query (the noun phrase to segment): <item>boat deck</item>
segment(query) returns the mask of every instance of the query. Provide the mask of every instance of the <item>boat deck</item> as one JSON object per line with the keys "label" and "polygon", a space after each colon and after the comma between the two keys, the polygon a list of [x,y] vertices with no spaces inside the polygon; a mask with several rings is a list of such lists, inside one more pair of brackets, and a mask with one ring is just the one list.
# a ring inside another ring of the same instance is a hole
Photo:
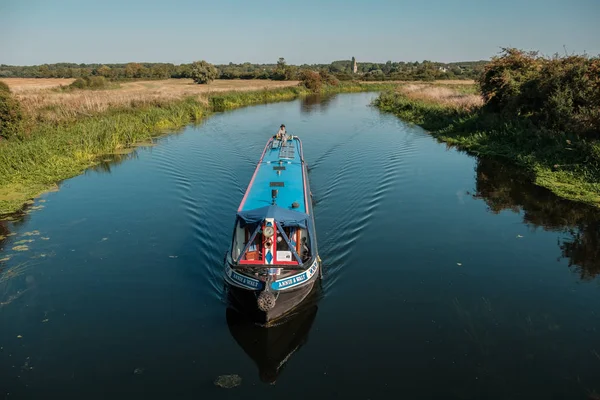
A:
{"label": "boat deck", "polygon": [[[308,214],[304,181],[300,139],[294,138],[288,140],[285,146],[281,146],[280,142],[276,140],[270,141],[267,146],[246,192],[238,211],[244,211],[264,207],[272,204],[271,189],[278,189],[276,204],[281,207]],[[298,208],[291,208],[294,202],[299,204]]]}

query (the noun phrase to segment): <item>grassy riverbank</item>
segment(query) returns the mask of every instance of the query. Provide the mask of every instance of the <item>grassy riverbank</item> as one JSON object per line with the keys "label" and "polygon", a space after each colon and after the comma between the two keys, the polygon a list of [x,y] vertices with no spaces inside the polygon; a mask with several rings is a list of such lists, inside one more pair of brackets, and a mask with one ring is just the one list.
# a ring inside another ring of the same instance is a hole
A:
{"label": "grassy riverbank", "polygon": [[[251,105],[292,100],[310,93],[299,85],[272,89],[237,91],[220,91],[190,94],[186,93],[177,95],[171,92],[133,93],[123,92],[119,89],[107,91],[77,91],[70,93],[40,91],[32,94],[17,92],[17,98],[23,106],[26,116],[19,135],[0,141],[0,215],[17,211],[29,200],[43,192],[56,187],[57,182],[77,175],[96,163],[104,155],[127,150],[141,143],[147,143],[155,136],[181,128],[187,124],[200,121],[214,112],[228,110]],[[391,85],[350,83],[324,89],[327,93],[364,91],[389,89]]]}
{"label": "grassy riverbank", "polygon": [[428,130],[437,140],[450,144],[475,155],[502,157],[525,169],[534,183],[550,190],[561,197],[594,205],[600,208],[600,142],[592,138],[562,131],[545,129],[525,118],[508,118],[504,115],[486,111],[481,97],[476,94],[478,88],[474,86],[468,89],[462,88],[442,88],[430,85],[409,85],[392,92],[383,93],[376,101],[376,106],[382,110],[393,113],[402,119],[419,125]]}

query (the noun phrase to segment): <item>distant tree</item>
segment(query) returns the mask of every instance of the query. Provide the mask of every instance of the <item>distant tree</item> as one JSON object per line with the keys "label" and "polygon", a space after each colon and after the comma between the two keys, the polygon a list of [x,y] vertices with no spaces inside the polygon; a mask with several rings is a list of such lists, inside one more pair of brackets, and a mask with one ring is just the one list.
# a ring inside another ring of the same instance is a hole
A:
{"label": "distant tree", "polygon": [[191,64],[183,64],[178,66],[177,66],[172,74],[173,79],[174,78],[190,78],[191,76]]}
{"label": "distant tree", "polygon": [[51,77],[51,72],[49,69],[48,65],[43,65],[39,67],[39,73],[41,78],[47,78]]}
{"label": "distant tree", "polygon": [[165,79],[169,77],[170,75],[168,66],[164,64],[160,65],[153,65],[150,69],[150,73],[152,78],[157,79]]}
{"label": "distant tree", "polygon": [[190,76],[196,83],[201,84],[208,84],[219,76],[219,72],[217,68],[213,65],[203,60],[194,62],[191,67]]}
{"label": "distant tree", "polygon": [[275,69],[273,72],[272,79],[277,80],[286,80],[286,71],[288,67],[286,62],[284,58],[280,57],[277,62]]}
{"label": "distant tree", "polygon": [[125,68],[125,74],[127,78],[137,78],[141,77],[141,71],[143,67],[140,63],[128,63]]}
{"label": "distant tree", "polygon": [[298,67],[289,65],[285,67],[284,74],[284,79],[287,80],[296,80],[298,77]]}
{"label": "distant tree", "polygon": [[280,57],[277,62],[277,70],[283,72],[287,64],[286,63],[285,59],[282,57]]}
{"label": "distant tree", "polygon": [[97,75],[102,76],[106,78],[109,78],[111,75],[111,68],[105,65],[103,65],[96,70]]}
{"label": "distant tree", "polygon": [[392,71],[392,63],[391,61],[387,61],[383,67],[382,69],[383,73],[387,75],[388,74]]}

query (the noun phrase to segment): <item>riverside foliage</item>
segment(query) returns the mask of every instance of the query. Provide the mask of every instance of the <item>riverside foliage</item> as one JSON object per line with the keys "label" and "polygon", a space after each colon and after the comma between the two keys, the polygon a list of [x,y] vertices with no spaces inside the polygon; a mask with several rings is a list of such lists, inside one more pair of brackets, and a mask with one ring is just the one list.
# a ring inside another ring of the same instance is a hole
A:
{"label": "riverside foliage", "polygon": [[599,59],[582,56],[572,56],[546,58],[516,49],[506,49],[500,56],[496,57],[487,65],[478,83],[483,99],[482,106],[465,107],[443,102],[436,98],[416,97],[409,92],[401,91],[383,93],[375,102],[381,110],[392,112],[404,119],[422,126],[438,139],[478,155],[499,156],[509,159],[529,172],[534,183],[547,188],[562,197],[600,206],[600,119],[600,90]]}
{"label": "riverside foliage", "polygon": [[23,117],[20,104],[12,95],[8,86],[4,82],[0,82],[0,142],[3,138],[5,139],[18,134],[21,128],[21,124]]}

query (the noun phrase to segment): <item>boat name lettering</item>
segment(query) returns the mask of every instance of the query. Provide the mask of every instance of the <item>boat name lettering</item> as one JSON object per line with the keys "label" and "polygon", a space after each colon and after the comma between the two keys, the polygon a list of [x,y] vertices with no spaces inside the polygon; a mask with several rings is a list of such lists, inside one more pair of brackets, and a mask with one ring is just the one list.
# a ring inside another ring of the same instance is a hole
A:
{"label": "boat name lettering", "polygon": [[304,274],[302,275],[296,276],[285,280],[280,282],[279,285],[280,287],[284,287],[294,283],[300,282],[306,280],[306,275]]}
{"label": "boat name lettering", "polygon": [[243,284],[257,288],[258,286],[258,282],[256,282],[245,277],[241,276],[237,274],[234,274],[233,278]]}
{"label": "boat name lettering", "polygon": [[254,288],[259,288],[261,282],[247,277],[234,271],[230,268],[228,268],[228,273],[229,277],[243,285],[247,287]]}
{"label": "boat name lettering", "polygon": [[318,263],[316,259],[308,270],[302,273],[283,280],[272,282],[272,288],[276,290],[283,290],[289,287],[295,286],[311,278],[314,274],[318,267]]}

